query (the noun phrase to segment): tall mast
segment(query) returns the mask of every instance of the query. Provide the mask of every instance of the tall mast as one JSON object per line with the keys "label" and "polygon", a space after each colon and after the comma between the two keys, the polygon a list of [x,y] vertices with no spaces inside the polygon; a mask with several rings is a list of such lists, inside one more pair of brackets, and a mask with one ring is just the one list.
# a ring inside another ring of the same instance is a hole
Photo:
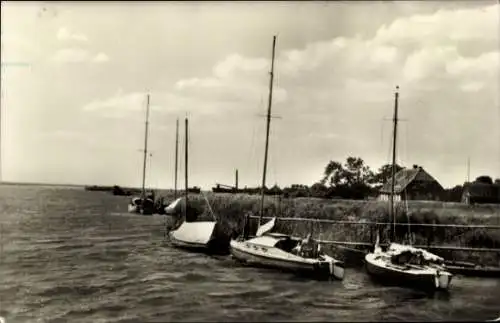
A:
{"label": "tall mast", "polygon": [[274,68],[275,48],[276,40],[276,36],[273,36],[272,55],[270,76],[269,89],[268,105],[267,118],[266,137],[265,148],[264,162],[263,171],[261,193],[261,204],[259,222],[259,227],[261,224],[264,211],[264,201],[265,189],[266,175],[268,155],[269,139],[269,135],[271,115],[272,98],[273,86]]}
{"label": "tall mast", "polygon": [[185,201],[184,216],[186,220],[187,218],[188,196],[188,119],[186,116],[185,121]]}
{"label": "tall mast", "polygon": [[470,182],[470,157],[468,157],[467,162],[467,182]]}
{"label": "tall mast", "polygon": [[175,151],[175,161],[174,186],[174,200],[177,199],[177,190],[178,170],[178,147],[179,127],[179,120],[177,117],[176,124],[176,132]]}
{"label": "tall mast", "polygon": [[143,170],[142,183],[142,187],[141,198],[144,199],[145,197],[145,182],[146,170],[147,154],[148,134],[148,130],[149,120],[148,122],[149,116],[149,108],[150,96],[148,93],[147,95],[146,117],[145,126],[145,134],[144,149]]}
{"label": "tall mast", "polygon": [[238,190],[238,169],[236,169],[235,172],[235,188],[237,192]]}
{"label": "tall mast", "polygon": [[395,237],[395,225],[396,219],[394,209],[394,202],[395,180],[395,176],[396,170],[395,166],[396,162],[396,157],[397,135],[398,109],[399,86],[396,86],[395,99],[394,112],[393,123],[394,127],[393,132],[393,136],[392,159],[392,169],[391,184],[390,207],[390,212],[389,216],[393,223],[393,227],[391,241],[394,241]]}
{"label": "tall mast", "polygon": [[[0,104],[0,184],[3,180],[2,167],[3,166],[2,159],[2,146],[3,148],[2,141],[2,109]],[[0,94],[2,100],[3,102],[3,90]]]}

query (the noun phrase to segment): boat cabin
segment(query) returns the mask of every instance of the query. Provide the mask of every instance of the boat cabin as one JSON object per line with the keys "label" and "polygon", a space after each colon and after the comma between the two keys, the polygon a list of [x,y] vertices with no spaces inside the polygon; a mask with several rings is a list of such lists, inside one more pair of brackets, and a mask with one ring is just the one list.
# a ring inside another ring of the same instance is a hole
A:
{"label": "boat cabin", "polygon": [[421,266],[434,264],[443,265],[444,263],[444,259],[440,257],[430,253],[422,249],[412,247],[403,245],[394,244],[389,247],[389,253],[392,264],[403,265],[417,265]]}
{"label": "boat cabin", "polygon": [[313,258],[318,257],[320,248],[318,243],[313,239],[311,239],[309,235],[306,239],[302,239],[297,237],[292,237],[288,235],[279,233],[265,233],[264,235],[250,239],[248,242],[260,245],[261,246],[274,247],[284,251],[290,253],[303,257],[308,258]]}

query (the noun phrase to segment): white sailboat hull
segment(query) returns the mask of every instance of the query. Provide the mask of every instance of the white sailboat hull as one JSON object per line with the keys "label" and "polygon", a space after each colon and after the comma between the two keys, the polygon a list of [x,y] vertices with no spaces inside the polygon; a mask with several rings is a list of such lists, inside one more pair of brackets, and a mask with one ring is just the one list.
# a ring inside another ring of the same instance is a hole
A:
{"label": "white sailboat hull", "polygon": [[230,245],[230,253],[236,259],[251,266],[272,268],[320,277],[332,277],[341,280],[344,278],[344,267],[343,263],[331,257],[324,255],[319,258],[304,258],[294,254],[287,252],[276,247],[257,244],[247,241],[243,241],[231,240]]}
{"label": "white sailboat hull", "polygon": [[228,242],[221,238],[217,238],[215,235],[215,231],[216,221],[200,221],[198,222],[184,222],[175,230],[169,233],[170,242],[175,247],[196,252],[219,254],[227,254],[228,248]]}
{"label": "white sailboat hull", "polygon": [[434,290],[448,290],[451,284],[453,275],[444,269],[427,266],[402,266],[393,264],[387,259],[383,257],[379,257],[384,253],[370,253],[365,256],[366,268],[369,275],[383,283],[393,285],[401,285],[414,287],[420,289],[433,291]]}

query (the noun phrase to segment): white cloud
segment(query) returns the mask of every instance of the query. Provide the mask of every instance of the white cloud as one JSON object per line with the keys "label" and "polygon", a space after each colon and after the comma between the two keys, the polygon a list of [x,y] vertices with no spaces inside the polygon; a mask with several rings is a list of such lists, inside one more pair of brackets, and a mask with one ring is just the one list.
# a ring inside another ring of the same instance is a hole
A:
{"label": "white cloud", "polygon": [[101,52],[97,54],[93,59],[94,62],[101,63],[109,61],[109,57],[104,53]]}
{"label": "white cloud", "polygon": [[69,28],[65,27],[61,27],[58,31],[57,35],[57,39],[62,41],[66,41],[71,40],[82,42],[87,42],[88,40],[87,36],[85,34],[81,33],[76,33],[72,32]]}
{"label": "white cloud", "polygon": [[134,93],[124,94],[120,91],[112,97],[102,100],[97,100],[90,103],[84,106],[83,111],[91,111],[107,109],[119,109],[125,111],[135,111],[139,110],[144,109],[146,102],[146,93]]}
{"label": "white cloud", "polygon": [[466,41],[478,39],[493,41],[498,40],[499,19],[499,6],[497,4],[482,8],[453,10],[440,10],[431,15],[416,15],[398,19],[388,26],[382,26],[377,32],[375,38],[376,42],[382,44],[390,44],[409,45],[417,48],[421,46],[446,46],[461,41]]}
{"label": "white cloud", "polygon": [[54,60],[60,62],[81,62],[88,61],[90,57],[90,53],[87,50],[79,48],[65,48],[59,50],[54,54],[53,59]]}
{"label": "white cloud", "polygon": [[[333,104],[348,105],[356,102],[373,103],[386,101],[397,83],[406,96],[424,95],[420,91],[434,91],[444,88],[452,90],[461,88],[465,92],[492,91],[492,86],[483,84],[494,84],[499,72],[499,53],[497,48],[475,56],[464,56],[458,48],[469,42],[485,41],[486,47],[498,41],[498,33],[494,32],[499,23],[499,4],[483,8],[452,10],[441,10],[429,15],[417,15],[397,19],[392,24],[381,26],[372,39],[365,39],[359,36],[349,38],[343,37],[308,44],[305,48],[280,50],[280,39],[278,38],[273,102],[277,104],[286,104],[287,108],[326,110]],[[270,57],[252,58],[237,54],[231,54],[214,65],[211,75],[202,76],[179,80],[173,89],[164,89],[163,102],[176,106],[203,112],[225,112],[227,108],[238,109],[255,108],[258,101],[267,97],[268,90]]]}
{"label": "white cloud", "polygon": [[57,62],[70,63],[80,63],[87,62],[102,63],[106,62],[110,59],[106,54],[101,52],[95,55],[94,55],[89,51],[85,49],[79,48],[64,48],[59,50],[53,55],[52,59]]}
{"label": "white cloud", "polygon": [[[369,165],[386,158],[388,139],[380,134],[381,120],[392,115],[394,86],[401,85],[401,116],[411,121],[412,134],[401,142],[409,152],[404,157],[407,163],[425,163],[445,173],[447,167],[463,157],[463,145],[471,146],[478,159],[498,154],[494,136],[484,136],[485,129],[498,129],[498,91],[500,81],[498,41],[499,5],[455,11],[439,11],[433,14],[404,17],[379,28],[371,38],[353,37],[339,37],[309,44],[301,48],[282,49],[278,36],[276,57],[273,112],[284,117],[282,121],[273,123],[272,133],[284,139],[273,147],[277,160],[283,156],[293,159],[297,151],[318,163],[341,154],[361,155]],[[157,89],[152,97],[162,111],[178,112],[190,110],[194,114],[211,114],[217,121],[203,125],[206,136],[219,134],[224,147],[230,147],[229,132],[235,130],[231,120],[243,129],[249,125],[240,119],[245,116],[258,114],[259,105],[263,113],[267,100],[269,79],[270,57],[256,57],[227,53],[224,59],[216,62],[207,74],[178,80],[172,88]],[[121,117],[135,94],[122,94],[118,97],[92,103],[87,110],[112,111]],[[270,52],[271,36],[262,45],[262,52]],[[144,109],[144,104],[135,101],[129,109]],[[229,123],[223,127],[216,124],[223,120]],[[293,167],[288,160],[276,161]],[[469,47],[474,48],[474,53],[462,50]],[[341,134],[341,140],[336,140],[335,134]],[[232,119],[228,112],[238,116]],[[483,145],[474,145],[475,140]]]}
{"label": "white cloud", "polygon": [[484,87],[484,83],[480,82],[468,82],[466,83],[462,83],[460,87],[464,92],[477,92],[483,88]]}

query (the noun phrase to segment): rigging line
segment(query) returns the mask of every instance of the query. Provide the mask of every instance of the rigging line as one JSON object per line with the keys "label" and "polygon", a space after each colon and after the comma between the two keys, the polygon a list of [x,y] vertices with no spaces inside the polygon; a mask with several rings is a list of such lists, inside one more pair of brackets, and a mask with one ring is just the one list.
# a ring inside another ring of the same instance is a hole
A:
{"label": "rigging line", "polygon": [[[252,133],[250,146],[249,153],[249,158],[247,159],[247,163],[246,167],[248,171],[249,170],[253,164],[255,155],[255,145],[256,129],[257,127],[256,122],[252,122]],[[262,95],[261,94],[261,99],[259,107],[261,107],[263,103],[262,99]]]}
{"label": "rigging line", "polygon": [[384,120],[385,118],[380,121],[380,148],[382,151],[383,147],[384,130]]}
{"label": "rigging line", "polygon": [[208,206],[209,210],[209,211],[211,215],[215,222],[216,220],[217,222],[217,219],[214,212],[213,213],[213,209],[212,209],[209,201],[207,197],[206,198],[206,194],[202,191],[201,190],[202,195],[204,198]]}

